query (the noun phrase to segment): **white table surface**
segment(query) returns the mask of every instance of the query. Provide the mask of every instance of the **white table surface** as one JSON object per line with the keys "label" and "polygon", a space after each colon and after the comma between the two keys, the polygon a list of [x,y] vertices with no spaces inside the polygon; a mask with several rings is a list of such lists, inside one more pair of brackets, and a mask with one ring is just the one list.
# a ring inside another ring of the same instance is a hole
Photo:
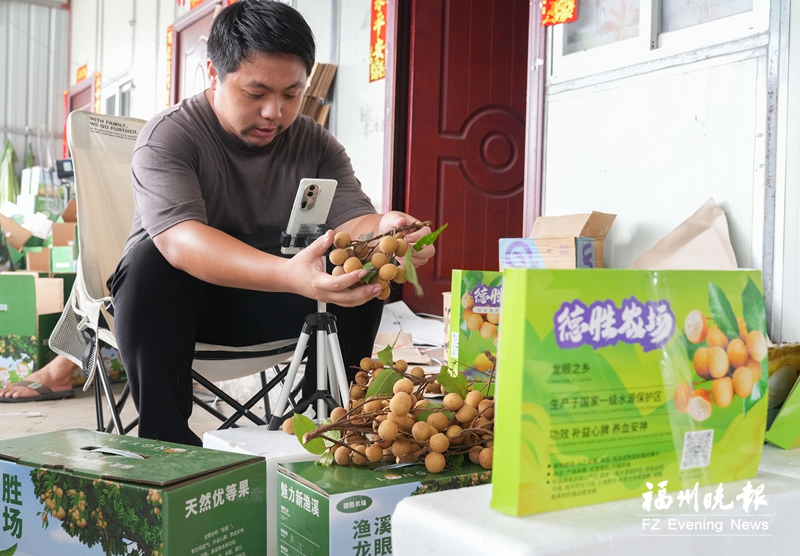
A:
{"label": "white table surface", "polygon": [[[415,556],[456,554],[463,556],[595,555],[599,554],[684,556],[689,555],[709,556],[714,555],[737,556],[741,554],[767,555],[800,554],[800,449],[785,451],[766,444],[758,476],[750,480],[753,488],[763,484],[767,505],[744,514],[741,501],[734,500],[748,481],[724,483],[725,501],[735,501],[734,507],[728,510],[704,510],[701,496],[717,487],[699,488],[701,502],[698,513],[685,505],[679,509],[676,497],[670,509],[644,511],[642,497],[520,517],[511,517],[490,508],[492,485],[485,485],[412,497],[399,502],[392,519],[393,556]],[[675,526],[689,522],[722,522],[722,532],[708,531],[667,530],[671,518]],[[769,529],[756,531],[732,530],[731,520],[766,522]],[[659,519],[659,531],[647,530],[644,519]]]}

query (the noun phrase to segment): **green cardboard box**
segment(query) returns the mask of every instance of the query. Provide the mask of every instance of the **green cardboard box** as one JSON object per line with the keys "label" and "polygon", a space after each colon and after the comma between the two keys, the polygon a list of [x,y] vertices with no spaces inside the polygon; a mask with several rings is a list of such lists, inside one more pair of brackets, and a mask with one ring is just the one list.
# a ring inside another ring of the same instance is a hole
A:
{"label": "green cardboard box", "polygon": [[495,432],[492,507],[509,515],[523,515],[637,496],[658,490],[689,490],[695,487],[755,477],[763,447],[768,401],[768,376],[764,304],[759,271],[538,270],[508,269],[504,271]]}
{"label": "green cardboard box", "polygon": [[392,555],[391,536],[391,515],[399,501],[409,496],[488,483],[492,472],[472,463],[463,465],[458,469],[431,475],[420,465],[378,471],[363,467],[322,466],[314,462],[292,462],[278,465],[278,553],[284,555],[323,556],[369,555],[388,556]]}
{"label": "green cardboard box", "polygon": [[49,349],[49,337],[63,310],[63,287],[61,278],[40,278],[36,272],[0,272],[0,383],[4,386],[24,379],[27,375],[43,366],[56,355]]}
{"label": "green cardboard box", "polygon": [[497,344],[500,316],[500,301],[502,290],[502,272],[493,271],[457,270],[452,271],[448,366],[452,372],[459,371],[464,373],[469,379],[479,383],[486,380],[486,373],[491,367],[490,359],[484,354],[487,350],[493,355],[497,355]]}
{"label": "green cardboard box", "polygon": [[5,524],[0,537],[0,553],[10,549],[18,554],[101,555],[135,554],[153,556],[170,555],[256,555],[266,553],[266,471],[264,458],[170,443],[76,429],[0,441],[0,472],[3,482],[2,510]]}

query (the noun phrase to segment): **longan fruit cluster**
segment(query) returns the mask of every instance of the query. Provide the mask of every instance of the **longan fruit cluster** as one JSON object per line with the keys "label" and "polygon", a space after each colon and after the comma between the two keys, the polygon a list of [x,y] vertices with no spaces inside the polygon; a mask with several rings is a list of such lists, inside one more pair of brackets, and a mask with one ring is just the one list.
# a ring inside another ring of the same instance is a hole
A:
{"label": "longan fruit cluster", "polygon": [[334,266],[332,273],[335,276],[358,271],[369,264],[371,269],[366,278],[368,283],[376,283],[381,285],[383,289],[377,298],[382,300],[387,298],[390,294],[390,282],[401,284],[407,281],[406,268],[398,263],[411,248],[405,237],[404,227],[367,241],[353,241],[347,232],[338,232],[334,238],[334,248],[329,255],[329,260]]}
{"label": "longan fruit cluster", "polygon": [[714,405],[723,409],[729,406],[735,397],[746,398],[750,396],[756,383],[762,378],[762,362],[767,354],[766,340],[761,330],[748,330],[743,318],[737,318],[738,335],[730,339],[719,326],[709,326],[707,317],[695,308],[686,317],[684,323],[684,332],[688,341],[694,344],[705,344],[695,350],[691,363],[696,373],[702,380],[711,382],[710,391],[700,388],[694,389],[690,383],[684,383],[678,386],[675,396],[675,405],[679,411],[689,413],[696,421],[703,421],[710,416]]}
{"label": "longan fruit cluster", "polygon": [[[424,398],[424,393],[433,389],[433,384],[441,390],[433,375],[427,375],[421,367],[408,368],[407,361],[399,360],[389,367],[380,361],[365,356],[360,363],[360,368],[350,389],[350,398],[345,407],[334,408],[329,415],[332,423],[321,427],[308,435],[322,438],[327,431],[340,430],[340,438],[331,448],[334,461],[340,465],[365,465],[382,461],[389,463],[423,463],[430,473],[439,473],[445,468],[448,456],[463,454],[486,469],[491,469],[493,450],[494,400],[486,397],[478,390],[470,390],[465,397],[456,392],[446,393],[439,408]],[[394,370],[404,376],[393,384],[392,395],[365,396],[369,387],[381,373]]]}

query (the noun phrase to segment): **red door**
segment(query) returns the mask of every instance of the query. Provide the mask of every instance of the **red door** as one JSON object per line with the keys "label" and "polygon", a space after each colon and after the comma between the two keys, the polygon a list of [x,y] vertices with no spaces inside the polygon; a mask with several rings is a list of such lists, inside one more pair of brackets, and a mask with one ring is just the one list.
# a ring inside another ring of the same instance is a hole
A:
{"label": "red door", "polygon": [[[529,0],[418,0],[413,2],[408,13],[398,15],[398,40],[403,41],[403,25],[407,28],[408,92],[408,101],[407,124],[396,137],[400,142],[407,133],[403,201],[398,196],[396,180],[394,204],[418,218],[432,220],[436,226],[447,223],[448,227],[437,242],[437,255],[430,263],[418,269],[419,281],[426,294],[419,298],[407,284],[402,297],[414,312],[442,314],[442,292],[450,290],[452,269],[498,269],[498,239],[523,235],[524,130],[527,85],[528,21]],[[402,80],[402,62],[398,60],[398,81]],[[398,58],[405,55],[400,44]]]}

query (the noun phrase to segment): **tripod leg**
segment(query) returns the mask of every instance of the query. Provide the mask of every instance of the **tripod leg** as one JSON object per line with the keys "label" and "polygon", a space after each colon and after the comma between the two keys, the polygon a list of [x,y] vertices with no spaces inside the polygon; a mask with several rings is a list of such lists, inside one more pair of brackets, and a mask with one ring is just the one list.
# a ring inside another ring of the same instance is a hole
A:
{"label": "tripod leg", "polygon": [[334,326],[333,328],[333,332],[328,331],[327,336],[337,380],[338,385],[342,400],[349,400],[349,395],[348,380],[344,366],[343,359],[337,333]]}
{"label": "tripod leg", "polygon": [[320,422],[328,416],[328,407],[323,397],[328,393],[328,387],[325,334],[322,330],[317,330],[316,340],[317,342],[317,398],[316,419]]}
{"label": "tripod leg", "polygon": [[268,430],[276,430],[281,426],[282,420],[290,394],[310,336],[310,330],[305,324],[301,333],[286,376],[284,384],[282,388],[273,413],[269,423]]}
{"label": "tripod leg", "polygon": [[331,349],[328,341],[326,339],[326,362],[328,377],[329,392],[331,397],[335,400],[336,404],[343,407],[345,402],[341,398],[341,392],[337,387],[339,381],[335,371],[335,365],[331,351]]}

